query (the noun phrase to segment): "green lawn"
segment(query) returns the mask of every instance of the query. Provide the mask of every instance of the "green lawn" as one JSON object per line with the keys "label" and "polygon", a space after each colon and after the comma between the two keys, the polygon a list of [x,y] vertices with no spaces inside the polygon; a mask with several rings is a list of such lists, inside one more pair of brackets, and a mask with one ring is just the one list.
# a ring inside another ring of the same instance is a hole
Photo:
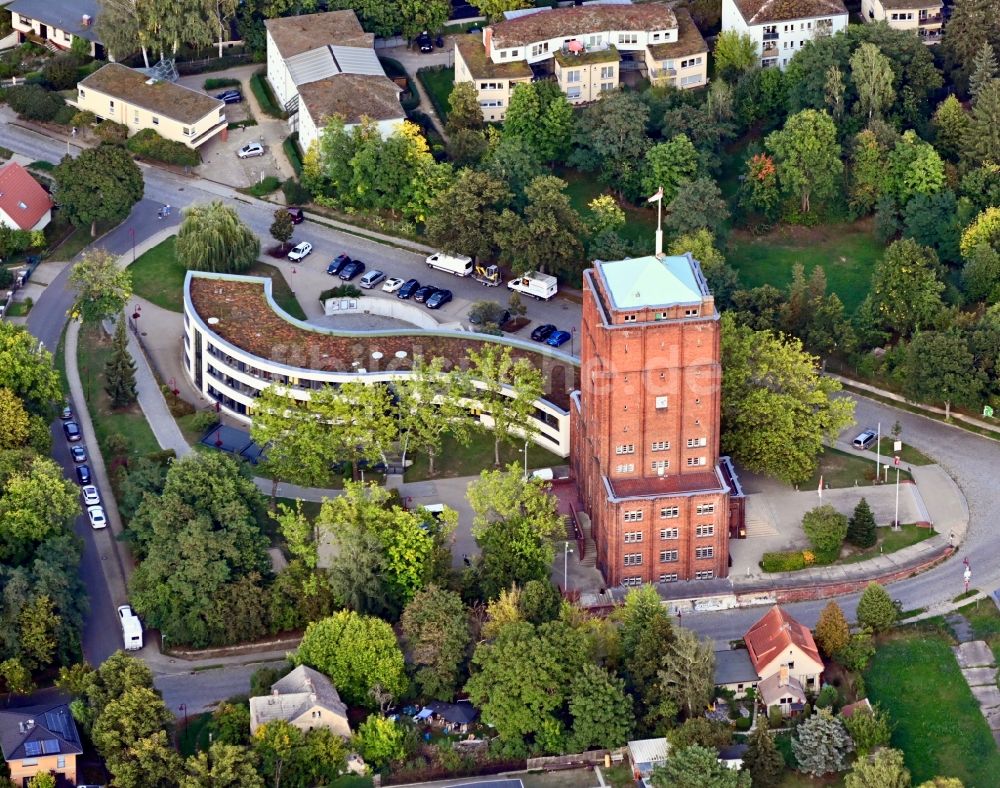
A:
{"label": "green lawn", "polygon": [[[175,236],[172,236],[143,254],[130,266],[135,294],[165,309],[177,312],[183,312],[183,284],[187,271],[175,256]],[[293,317],[304,319],[306,315],[277,267],[260,261],[254,263],[246,274],[271,278],[272,290],[276,303]]]}
{"label": "green lawn", "polygon": [[[902,464],[920,466],[933,464],[934,460],[908,444],[904,440],[902,450],[898,453]],[[895,438],[890,437],[883,437],[879,443],[881,453],[883,457],[890,457],[898,454],[892,450]]]}
{"label": "green lawn", "polygon": [[836,562],[840,564],[850,564],[876,557],[881,554],[891,553],[920,542],[934,535],[933,529],[925,527],[919,527],[914,524],[903,524],[898,531],[888,527],[881,527],[877,528],[878,542],[874,547],[858,551]]}
{"label": "green lawn", "polygon": [[[463,446],[448,436],[443,443],[442,450],[435,462],[435,473],[433,477],[429,477],[427,458],[422,455],[412,455],[413,465],[406,470],[405,478],[407,482],[423,480],[430,478],[446,478],[477,475],[484,469],[494,469],[494,444],[492,433],[476,433],[468,446]],[[528,465],[530,469],[565,465],[568,461],[532,443],[528,444]],[[514,462],[523,465],[524,459],[523,444],[517,448],[501,443],[500,455],[502,466]]]}
{"label": "green lawn", "polygon": [[28,303],[24,301],[14,301],[5,313],[7,317],[22,317],[27,316],[30,310],[30,307]]}
{"label": "green lawn", "polygon": [[425,90],[428,94],[442,123],[446,121],[449,108],[449,99],[454,86],[454,68],[436,69],[438,70],[424,69],[418,71],[417,76]]}
{"label": "green lawn", "polygon": [[[589,215],[589,203],[595,198],[612,191],[598,181],[597,173],[587,173],[564,167],[557,170],[557,175],[567,182],[567,194],[574,208],[585,217]],[[656,218],[656,211],[643,207],[637,207],[627,203],[621,205],[626,215],[626,224],[621,230],[622,236],[632,241],[646,244],[651,254],[655,240]]]}
{"label": "green lawn", "polygon": [[794,264],[801,263],[807,276],[818,265],[824,268],[828,284],[828,291],[837,293],[843,302],[847,313],[853,314],[869,291],[872,268],[884,250],[866,225],[842,224],[808,228],[781,227],[764,236],[756,237],[744,232],[732,233],[726,253],[729,264],[738,271],[741,283],[749,288],[769,284],[784,290],[790,282]]}
{"label": "green lawn", "polygon": [[961,673],[948,641],[943,637],[925,632],[913,631],[881,644],[864,676],[869,699],[882,705],[896,725],[891,744],[903,751],[915,785],[937,775],[957,777],[969,788],[994,785],[1000,769],[1000,755],[984,718]]}
{"label": "green lawn", "polygon": [[[833,488],[839,488],[870,484],[875,476],[875,462],[867,458],[854,455],[826,446],[820,456],[819,467],[810,480],[800,485],[800,489],[818,489],[820,477],[822,476],[824,485]],[[912,479],[910,474],[903,469],[900,473],[900,481]],[[894,482],[894,473],[891,478]]]}
{"label": "green lawn", "polygon": [[996,658],[1000,663],[1000,612],[991,598],[988,597],[958,609],[971,624],[975,638],[986,640],[990,646]]}
{"label": "green lawn", "polygon": [[209,727],[212,720],[212,714],[207,712],[195,716],[189,717],[187,726],[181,726],[177,735],[178,748],[182,756],[186,757],[194,755],[199,751],[208,750],[209,746]]}

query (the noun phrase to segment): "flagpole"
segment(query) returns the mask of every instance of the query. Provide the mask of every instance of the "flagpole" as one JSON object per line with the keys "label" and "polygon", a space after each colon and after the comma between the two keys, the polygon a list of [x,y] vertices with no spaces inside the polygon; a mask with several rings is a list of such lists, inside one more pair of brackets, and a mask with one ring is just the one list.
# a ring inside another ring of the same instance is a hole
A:
{"label": "flagpole", "polygon": [[647,199],[647,202],[657,202],[657,227],[655,235],[655,255],[659,260],[664,256],[663,249],[662,212],[662,202],[664,194],[662,185],[655,194]]}

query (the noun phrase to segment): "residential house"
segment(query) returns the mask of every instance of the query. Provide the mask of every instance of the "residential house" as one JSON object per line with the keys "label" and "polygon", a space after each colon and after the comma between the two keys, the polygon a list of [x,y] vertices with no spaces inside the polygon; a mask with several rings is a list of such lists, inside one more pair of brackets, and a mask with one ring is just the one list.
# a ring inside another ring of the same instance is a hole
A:
{"label": "residential house", "polygon": [[69,707],[63,702],[0,710],[0,745],[14,784],[23,785],[36,774],[52,773],[65,782],[75,785],[77,776],[76,758],[83,752],[79,735]]}
{"label": "residential house", "polygon": [[99,0],[13,0],[5,5],[6,10],[11,13],[11,24],[21,43],[31,40],[41,43],[54,51],[70,49],[75,38],[85,39],[88,43],[90,55],[102,60],[106,54],[97,35],[95,24],[100,8]]}
{"label": "residential house", "polygon": [[745,697],[749,689],[756,688],[759,681],[759,676],[751,660],[747,649],[740,648],[715,652],[715,662],[714,685],[732,691],[736,699]]}
{"label": "residential house", "polygon": [[749,748],[748,744],[733,744],[723,746],[718,748],[718,756],[717,760],[728,768],[735,770],[740,770],[743,766],[743,760],[746,753]]}
{"label": "residential house", "polygon": [[863,19],[868,23],[886,22],[891,29],[912,30],[927,44],[936,44],[942,39],[943,13],[943,2],[931,0],[862,0],[861,11]]}
{"label": "residential house", "polygon": [[197,148],[227,128],[224,102],[203,93],[171,82],[150,77],[137,70],[115,63],[109,63],[78,83],[76,105],[79,109],[91,111],[99,118],[126,125],[130,135],[145,129],[152,129],[166,139],[182,143],[190,148]]}
{"label": "residential house", "polygon": [[619,87],[623,72],[634,71],[647,74],[653,82],[684,88],[698,87],[707,83],[708,47],[687,11],[674,10],[662,3],[632,5],[628,3],[596,2],[574,7],[527,9],[508,13],[506,19],[486,27],[480,35],[458,36],[455,52],[455,83],[471,82],[476,86],[485,120],[503,121],[513,88],[519,83],[547,79],[555,81],[571,103],[580,104],[595,101],[604,93]]}
{"label": "residential house", "polygon": [[338,114],[349,128],[366,119],[374,121],[383,137],[388,137],[402,125],[406,117],[399,100],[400,89],[386,74],[374,50],[374,34],[364,32],[353,10],[341,10],[266,20],[267,60],[267,78],[276,98],[289,115],[289,129],[299,134],[299,145],[304,152],[316,141],[328,117]]}
{"label": "residential house", "polygon": [[271,695],[251,697],[249,702],[251,735],[261,726],[271,721],[282,720],[288,722],[304,732],[316,728],[324,727],[346,739],[351,736],[346,707],[332,683],[326,676],[306,666],[299,666],[271,686]]}
{"label": "residential house", "polygon": [[765,67],[774,66],[785,68],[796,52],[815,36],[830,35],[845,29],[848,23],[848,11],[841,0],[722,0],[722,31],[732,30],[749,35],[756,45],[761,57],[761,65]]}
{"label": "residential house", "polygon": [[29,231],[41,230],[48,225],[51,219],[52,200],[48,192],[20,165],[11,161],[0,170],[0,223],[12,229]]}
{"label": "residential house", "polygon": [[425,720],[438,725],[444,729],[446,733],[454,733],[463,734],[468,732],[471,726],[480,715],[469,700],[461,700],[455,703],[448,703],[436,701],[429,703],[413,718],[417,721]]}
{"label": "residential house", "polygon": [[811,632],[808,628],[796,621],[776,605],[749,629],[744,638],[752,664],[760,679],[757,688],[759,698],[766,707],[778,704],[786,715],[796,712],[806,701],[806,693],[818,691],[824,666]]}
{"label": "residential house", "polygon": [[841,717],[848,718],[856,714],[870,714],[874,711],[867,697],[866,697],[854,703],[845,705],[840,712]]}

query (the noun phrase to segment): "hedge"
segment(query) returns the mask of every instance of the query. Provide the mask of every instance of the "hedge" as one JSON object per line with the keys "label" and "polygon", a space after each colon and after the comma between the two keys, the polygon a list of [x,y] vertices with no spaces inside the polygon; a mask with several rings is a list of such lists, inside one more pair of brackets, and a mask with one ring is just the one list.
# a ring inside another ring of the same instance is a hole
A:
{"label": "hedge", "polygon": [[269,87],[265,82],[263,72],[257,72],[250,78],[250,87],[262,110],[267,114],[273,117],[281,119],[285,119],[286,115],[282,108],[278,105]]}
{"label": "hedge", "polygon": [[248,189],[249,193],[257,197],[262,197],[277,190],[281,186],[281,182],[276,176],[267,176],[261,181],[256,183]]}
{"label": "hedge", "polygon": [[66,105],[62,97],[57,93],[51,92],[36,84],[28,84],[11,87],[6,92],[6,99],[9,106],[22,118],[39,121],[50,121],[54,120],[60,109]]}
{"label": "hedge", "polygon": [[310,203],[313,198],[312,193],[304,186],[294,179],[288,178],[282,185],[282,190],[288,205],[297,205],[301,206]]}
{"label": "hedge", "polygon": [[761,568],[766,572],[776,572],[797,571],[805,568],[807,564],[801,551],[794,551],[792,552],[767,552],[763,554],[761,562]]}
{"label": "hedge", "polygon": [[349,284],[344,284],[333,288],[327,289],[321,292],[318,299],[322,303],[331,298],[357,298],[364,295],[362,291],[356,286]]}
{"label": "hedge", "polygon": [[169,164],[189,166],[194,166],[200,163],[200,156],[197,151],[189,148],[181,143],[165,139],[152,129],[143,129],[130,138],[127,143],[128,150],[137,155],[146,158]]}
{"label": "hedge", "polygon": [[297,176],[301,176],[303,168],[303,163],[301,154],[298,144],[298,133],[295,132],[284,140],[282,147],[284,152],[295,172]]}
{"label": "hedge", "polygon": [[240,80],[233,78],[210,78],[205,80],[203,87],[206,90],[211,90],[230,87],[240,87],[242,84]]}

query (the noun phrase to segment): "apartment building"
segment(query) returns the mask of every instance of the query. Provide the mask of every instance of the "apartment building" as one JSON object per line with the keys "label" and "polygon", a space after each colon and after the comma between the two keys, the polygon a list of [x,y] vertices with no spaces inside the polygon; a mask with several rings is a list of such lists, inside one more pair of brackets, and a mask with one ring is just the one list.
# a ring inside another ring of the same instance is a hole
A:
{"label": "apartment building", "polygon": [[861,9],[864,20],[869,23],[885,21],[891,28],[914,31],[926,44],[936,44],[941,40],[944,20],[943,13],[943,3],[929,0],[862,0]]}
{"label": "apartment building", "polygon": [[787,0],[722,0],[722,30],[732,30],[749,35],[756,45],[760,54],[762,66],[785,68],[795,53],[814,37],[822,35],[830,35],[845,29],[848,23],[848,11],[841,0],[802,0],[798,3]]}
{"label": "apartment building", "polygon": [[517,84],[545,79],[555,81],[571,103],[580,104],[595,101],[604,93],[619,87],[624,72],[637,71],[657,83],[684,88],[698,87],[707,83],[708,46],[686,10],[673,10],[660,2],[640,5],[593,3],[577,7],[530,9],[508,13],[508,18],[485,28],[481,34],[458,37],[455,50],[455,81],[475,84],[486,121],[503,121],[512,91]]}

